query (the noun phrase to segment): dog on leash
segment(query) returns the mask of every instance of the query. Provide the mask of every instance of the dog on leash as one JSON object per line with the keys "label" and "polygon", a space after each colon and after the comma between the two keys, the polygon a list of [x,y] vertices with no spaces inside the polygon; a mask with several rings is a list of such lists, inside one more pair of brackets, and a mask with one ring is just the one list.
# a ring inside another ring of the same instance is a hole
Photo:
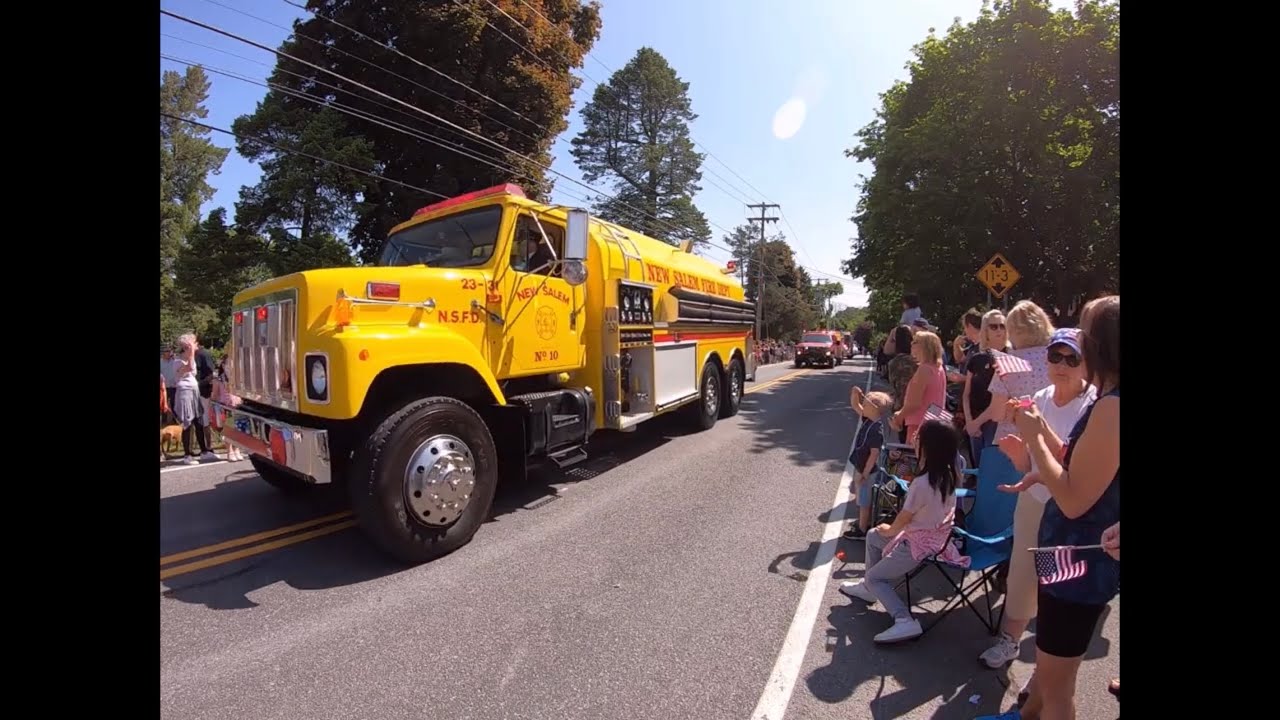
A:
{"label": "dog on leash", "polygon": [[181,426],[176,424],[166,426],[160,429],[160,448],[161,456],[167,458],[169,448],[181,449],[181,439],[183,430]]}

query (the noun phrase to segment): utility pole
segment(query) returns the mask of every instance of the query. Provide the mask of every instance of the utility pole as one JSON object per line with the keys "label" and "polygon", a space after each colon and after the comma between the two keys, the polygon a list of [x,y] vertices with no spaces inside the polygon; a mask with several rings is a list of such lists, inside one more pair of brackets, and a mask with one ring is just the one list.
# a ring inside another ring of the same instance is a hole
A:
{"label": "utility pole", "polygon": [[760,239],[757,245],[757,290],[756,313],[756,342],[764,341],[762,328],[764,295],[763,288],[763,251],[766,235],[766,225],[770,222],[776,222],[780,219],[776,216],[767,216],[767,210],[771,208],[780,209],[780,204],[761,203],[746,206],[751,209],[760,211],[760,217],[747,217],[751,223],[760,222]]}

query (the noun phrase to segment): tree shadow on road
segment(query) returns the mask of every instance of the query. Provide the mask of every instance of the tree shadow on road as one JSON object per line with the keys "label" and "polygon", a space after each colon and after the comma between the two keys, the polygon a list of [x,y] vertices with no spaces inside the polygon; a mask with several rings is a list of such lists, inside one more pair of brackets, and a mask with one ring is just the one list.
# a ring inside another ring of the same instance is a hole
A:
{"label": "tree shadow on road", "polygon": [[[858,419],[849,405],[849,392],[855,384],[862,388],[865,384],[866,370],[849,371],[817,369],[744,397],[739,416],[753,437],[748,453],[761,454],[780,448],[788,452],[788,460],[800,467],[820,466],[827,471],[838,474],[843,471]],[[770,398],[767,411],[763,409],[765,397]],[[806,416],[820,420],[816,422],[805,422]]]}
{"label": "tree shadow on road", "polygon": [[[226,560],[161,580],[162,598],[224,611],[257,607],[250,594],[281,582],[299,591],[323,590],[366,582],[411,569],[382,553],[357,528],[324,531],[353,523],[345,491],[339,486],[318,486],[296,496],[285,496],[261,480],[253,470],[242,464],[209,489],[160,498],[162,571],[215,558]],[[658,448],[693,429],[680,414],[655,419],[632,433],[603,433],[593,438],[589,460],[561,471],[553,466],[531,469],[526,482],[500,484],[489,518],[475,539],[458,552],[484,542],[485,528],[501,524],[507,517],[538,510],[556,500],[562,487],[596,478]],[[204,553],[164,562],[164,558],[203,549]],[[292,544],[289,539],[313,532],[319,536]],[[418,569],[430,570],[430,562]]]}
{"label": "tree shadow on road", "polygon": [[[804,681],[815,698],[829,704],[863,703],[869,683],[874,692],[866,708],[851,708],[853,717],[890,718],[903,717],[938,698],[943,702],[931,717],[969,719],[981,714],[1000,712],[1010,681],[1008,671],[991,671],[978,664],[977,656],[993,642],[991,636],[966,607],[956,607],[944,618],[935,615],[954,592],[937,572],[929,569],[912,580],[913,613],[925,626],[937,622],[923,637],[915,641],[894,645],[876,645],[872,637],[891,626],[891,619],[877,606],[869,606],[861,601],[848,599],[834,590],[827,595],[835,600],[827,615],[828,627],[816,629],[826,634],[829,663],[812,671]],[[861,578],[865,548],[862,541],[839,541],[848,563],[834,562],[832,581]],[[972,599],[982,609],[986,605],[980,594]],[[898,592],[905,598],[905,588]]]}

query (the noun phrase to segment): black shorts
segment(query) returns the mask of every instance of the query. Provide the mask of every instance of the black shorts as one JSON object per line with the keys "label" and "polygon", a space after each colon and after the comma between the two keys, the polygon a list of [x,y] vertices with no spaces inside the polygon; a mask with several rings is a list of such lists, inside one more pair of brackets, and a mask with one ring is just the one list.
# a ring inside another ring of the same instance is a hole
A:
{"label": "black shorts", "polygon": [[1036,623],[1036,647],[1041,651],[1053,656],[1065,658],[1075,658],[1084,656],[1095,633],[1097,623],[1107,606],[1075,603],[1054,597],[1042,588],[1038,589],[1038,605]]}

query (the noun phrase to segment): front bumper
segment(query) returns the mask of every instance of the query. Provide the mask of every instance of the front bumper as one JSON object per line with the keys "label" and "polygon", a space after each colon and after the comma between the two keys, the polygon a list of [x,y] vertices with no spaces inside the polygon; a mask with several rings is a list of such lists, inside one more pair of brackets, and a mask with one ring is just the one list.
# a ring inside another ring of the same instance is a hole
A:
{"label": "front bumper", "polygon": [[214,403],[216,407],[227,415],[222,435],[226,442],[247,453],[261,456],[273,462],[310,478],[317,484],[327,484],[332,481],[328,434],[327,430],[322,430],[284,423],[258,415],[240,408],[233,408]]}
{"label": "front bumper", "polygon": [[804,351],[796,354],[796,362],[819,363],[827,363],[834,362],[834,356],[828,352],[820,351]]}

